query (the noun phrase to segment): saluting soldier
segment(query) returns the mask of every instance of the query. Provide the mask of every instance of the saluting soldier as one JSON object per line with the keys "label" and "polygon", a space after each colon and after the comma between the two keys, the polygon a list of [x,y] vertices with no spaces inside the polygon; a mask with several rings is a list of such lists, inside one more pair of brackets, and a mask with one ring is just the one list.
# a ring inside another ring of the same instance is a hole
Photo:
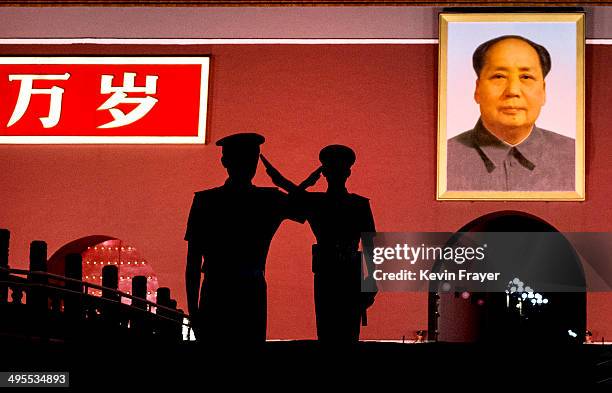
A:
{"label": "saluting soldier", "polygon": [[[375,228],[373,216],[368,198],[347,192],[346,183],[356,158],[354,151],[349,147],[341,145],[330,145],[320,150],[319,159],[322,165],[301,186],[296,186],[283,176],[262,156],[262,160],[274,183],[289,192],[291,200],[304,219],[308,220],[317,242],[312,249],[313,253],[312,270],[314,274],[314,290],[317,333],[319,341],[326,344],[358,343],[361,319],[365,314],[365,310],[373,304],[376,293],[376,287],[371,275],[374,269],[371,259],[366,258],[366,268],[370,274],[365,282],[359,245],[361,240],[363,246],[370,246]],[[306,186],[310,186],[321,173],[326,178],[328,185],[327,192],[305,192]]]}
{"label": "saluting soldier", "polygon": [[[188,242],[188,251],[186,273],[186,282],[188,306],[198,340],[209,343],[227,345],[231,343],[240,345],[263,344],[266,338],[266,312],[267,308],[265,272],[266,258],[272,238],[284,218],[296,219],[291,213],[287,195],[275,188],[259,187],[252,184],[259,158],[260,146],[265,140],[263,136],[253,133],[243,133],[226,136],[215,143],[222,148],[222,163],[228,173],[228,178],[223,186],[195,193],[188,220],[185,238]],[[205,275],[200,289],[201,271]]]}

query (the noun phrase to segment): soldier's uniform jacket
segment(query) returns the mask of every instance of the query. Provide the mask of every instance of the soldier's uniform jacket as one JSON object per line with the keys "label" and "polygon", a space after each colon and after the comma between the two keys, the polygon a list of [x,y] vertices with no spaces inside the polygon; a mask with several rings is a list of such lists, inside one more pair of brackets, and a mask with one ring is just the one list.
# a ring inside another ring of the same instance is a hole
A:
{"label": "soldier's uniform jacket", "polygon": [[252,335],[250,341],[265,341],[266,321],[266,286],[264,274],[266,258],[271,241],[281,222],[286,218],[297,220],[296,214],[291,211],[287,195],[274,188],[257,187],[252,185],[245,187],[236,187],[229,180],[223,186],[195,193],[188,221],[185,239],[199,248],[205,260],[201,270],[205,273],[201,291],[199,315],[203,338],[209,335],[215,339],[225,337],[233,339]]}
{"label": "soldier's uniform jacket", "polygon": [[299,210],[299,218],[308,221],[317,240],[317,244],[322,248],[335,247],[356,251],[359,246],[362,232],[375,232],[375,225],[368,198],[346,192],[335,194],[337,195],[321,192],[297,192],[291,194],[293,209]]}
{"label": "soldier's uniform jacket", "polygon": [[374,221],[368,198],[346,192],[336,194],[313,192],[297,192],[291,194],[292,204],[299,207],[301,218],[308,221],[317,240],[317,244],[313,246],[313,266],[315,290],[315,303],[317,322],[317,332],[319,340],[331,342],[353,342],[358,341],[362,308],[360,304],[362,265],[361,255],[358,251],[359,243],[364,232],[375,232]]}

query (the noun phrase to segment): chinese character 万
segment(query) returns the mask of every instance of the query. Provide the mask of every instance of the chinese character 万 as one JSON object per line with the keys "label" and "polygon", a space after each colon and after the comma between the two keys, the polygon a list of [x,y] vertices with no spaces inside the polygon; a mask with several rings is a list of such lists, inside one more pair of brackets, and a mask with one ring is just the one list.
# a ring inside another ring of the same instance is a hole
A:
{"label": "chinese character \u4e07", "polygon": [[37,89],[33,88],[33,80],[68,80],[70,76],[69,72],[62,75],[8,75],[9,81],[17,80],[21,81],[19,94],[15,108],[6,126],[9,127],[19,121],[26,111],[30,102],[31,96],[35,94],[50,94],[50,108],[48,116],[39,118],[44,128],[50,128],[55,126],[59,121],[61,112],[63,89],[57,86],[45,89]]}
{"label": "chinese character \u4e07", "polygon": [[[123,76],[123,86],[112,86],[114,75],[102,75],[101,82],[101,94],[108,94],[113,93],[113,95],[100,106],[97,110],[108,110],[115,120],[97,127],[98,128],[112,128],[124,126],[132,123],[142,118],[151,110],[158,100],[153,97],[128,97],[126,93],[144,93],[148,95],[156,93],[156,83],[159,76],[149,75],[146,76],[146,82],[144,87],[139,87],[135,86],[135,81],[136,73],[125,72]],[[139,104],[135,108],[126,114],[115,106],[125,103]]]}

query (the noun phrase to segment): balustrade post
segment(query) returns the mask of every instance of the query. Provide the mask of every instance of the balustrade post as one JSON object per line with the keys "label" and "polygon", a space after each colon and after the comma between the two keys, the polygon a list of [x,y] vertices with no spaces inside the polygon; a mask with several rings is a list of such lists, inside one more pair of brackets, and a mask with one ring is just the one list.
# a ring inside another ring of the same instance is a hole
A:
{"label": "balustrade post", "polygon": [[108,265],[102,268],[102,285],[105,289],[102,290],[102,297],[109,300],[108,302],[104,302],[101,309],[102,313],[102,317],[105,325],[112,326],[119,326],[119,304],[115,303],[120,301],[120,296],[114,292],[107,289],[118,290],[118,267],[115,265]]}
{"label": "balustrade post", "polygon": [[134,276],[132,279],[132,295],[139,299],[132,299],[132,306],[137,310],[133,310],[131,314],[130,327],[132,329],[139,334],[145,333],[146,334],[150,334],[150,322],[149,317],[150,315],[147,311],[147,306],[145,302],[147,295],[147,276]]}
{"label": "balustrade post", "polygon": [[[7,229],[0,229],[0,282],[4,282],[8,281],[9,276],[8,272],[1,269],[9,269],[8,261],[9,249],[10,231]],[[0,284],[0,305],[8,303],[8,286],[4,284]]]}
{"label": "balustrade post", "polygon": [[[140,299],[146,300],[147,294],[147,276],[134,276],[132,280],[132,295]],[[136,308],[142,309],[146,309],[146,303],[143,301],[141,301],[134,299],[132,301],[132,306]]]}
{"label": "balustrade post", "polygon": [[31,285],[26,293],[26,303],[28,310],[27,325],[33,335],[38,335],[46,340],[53,332],[49,317],[49,293],[47,289],[48,279],[44,274],[47,270],[47,245],[44,241],[38,240],[30,242],[29,258],[30,272],[28,275],[28,280]]}
{"label": "balustrade post", "polygon": [[[170,307],[170,302],[171,298],[170,293],[170,288],[166,287],[160,287],[157,291],[157,295],[156,299],[158,305],[166,307]],[[170,321],[160,318],[157,323],[159,335],[164,339],[169,339],[172,333],[171,328]],[[158,307],[156,310],[156,314],[162,317],[169,317],[169,313],[165,310]]]}
{"label": "balustrade post", "polygon": [[44,241],[36,240],[31,242],[30,247],[30,273],[28,277],[30,281],[33,285],[27,295],[26,302],[32,309],[34,313],[45,313],[48,309],[48,294],[45,286],[48,284],[48,278],[44,275],[38,274],[35,272],[46,273],[47,269],[47,245]]}
{"label": "balustrade post", "polygon": [[[172,313],[171,317],[175,322],[171,329],[172,333],[172,339],[176,341],[182,341],[182,328],[183,316],[177,312],[176,313]],[[173,310],[177,311],[177,302],[175,299],[171,299],[169,305]]]}
{"label": "balustrade post", "polygon": [[[84,287],[81,283],[67,281],[65,284],[65,288],[71,291],[78,292],[78,294],[72,293],[66,294],[64,301],[64,312],[68,320],[73,321],[82,319],[82,299]],[[82,265],[82,254],[74,253],[72,254],[68,254],[65,259],[65,277],[76,280],[82,281],[83,268]]]}

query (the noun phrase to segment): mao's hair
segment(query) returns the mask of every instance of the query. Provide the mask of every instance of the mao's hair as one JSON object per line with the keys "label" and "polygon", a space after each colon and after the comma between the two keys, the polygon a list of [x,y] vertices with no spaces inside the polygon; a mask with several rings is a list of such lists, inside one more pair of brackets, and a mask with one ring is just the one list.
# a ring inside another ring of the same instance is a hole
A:
{"label": "mao's hair", "polygon": [[518,39],[528,44],[537,52],[542,70],[543,76],[546,77],[551,68],[551,58],[549,52],[545,47],[534,42],[524,37],[516,35],[506,35],[497,37],[483,43],[473,52],[473,67],[476,73],[477,77],[480,77],[480,73],[486,62],[486,55],[489,49],[498,42],[508,39]]}

